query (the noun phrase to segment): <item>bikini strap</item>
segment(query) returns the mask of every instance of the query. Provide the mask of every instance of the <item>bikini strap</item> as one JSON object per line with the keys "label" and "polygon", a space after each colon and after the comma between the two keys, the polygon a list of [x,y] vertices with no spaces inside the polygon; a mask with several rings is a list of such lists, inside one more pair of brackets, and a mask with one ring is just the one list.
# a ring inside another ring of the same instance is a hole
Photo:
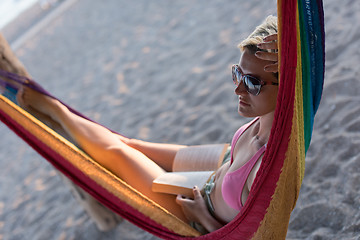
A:
{"label": "bikini strap", "polygon": [[245,124],[238,129],[234,135],[232,140],[231,147],[231,159],[230,164],[232,164],[233,160],[233,151],[238,140],[243,133],[254,123],[260,118],[258,117],[257,117],[250,122],[246,124]]}

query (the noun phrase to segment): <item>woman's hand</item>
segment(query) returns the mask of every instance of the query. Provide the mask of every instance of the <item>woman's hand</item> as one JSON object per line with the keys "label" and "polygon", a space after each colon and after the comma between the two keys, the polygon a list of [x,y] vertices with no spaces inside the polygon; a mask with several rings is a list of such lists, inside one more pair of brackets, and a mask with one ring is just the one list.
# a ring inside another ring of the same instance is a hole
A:
{"label": "woman's hand", "polygon": [[278,35],[277,34],[273,34],[268,36],[264,38],[264,42],[257,45],[258,48],[266,50],[275,50],[275,52],[267,52],[257,51],[255,54],[256,57],[263,60],[271,61],[274,63],[270,64],[269,64],[264,67],[264,71],[268,72],[272,72],[274,73],[278,72],[278,43],[277,39]]}
{"label": "woman's hand", "polygon": [[194,199],[184,198],[183,196],[179,195],[177,196],[176,201],[182,208],[183,211],[188,220],[194,222],[200,223],[207,231],[211,232],[216,230],[222,227],[223,225],[219,222],[212,216],[208,210],[205,202],[201,194],[199,189],[195,186],[193,189],[194,197]]}
{"label": "woman's hand", "polygon": [[194,199],[187,198],[181,195],[177,195],[176,201],[182,208],[185,215],[189,221],[198,222],[196,223],[201,223],[201,217],[204,215],[209,214],[209,212],[206,206],[206,204],[198,188],[195,185],[194,189],[193,187]]}

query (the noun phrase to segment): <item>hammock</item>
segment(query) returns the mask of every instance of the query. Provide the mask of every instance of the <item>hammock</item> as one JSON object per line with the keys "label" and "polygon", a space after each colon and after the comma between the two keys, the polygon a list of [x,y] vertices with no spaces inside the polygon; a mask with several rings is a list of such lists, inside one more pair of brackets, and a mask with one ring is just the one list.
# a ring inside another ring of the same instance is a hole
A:
{"label": "hammock", "polygon": [[[184,239],[196,237],[198,239],[285,239],[291,212],[295,206],[304,174],[305,155],[310,143],[314,117],[320,101],[322,91],[324,75],[324,33],[323,8],[321,0],[278,0],[278,8],[280,85],[275,116],[267,149],[245,205],[235,219],[217,231],[201,236],[198,232],[157,204],[102,167],[75,146],[12,102],[20,84],[28,85],[32,80],[6,71],[0,70],[0,88],[4,91],[0,97],[0,118],[5,124],[71,180],[110,209],[141,228],[161,238],[168,239]],[[48,93],[35,84],[33,88],[46,94]]]}

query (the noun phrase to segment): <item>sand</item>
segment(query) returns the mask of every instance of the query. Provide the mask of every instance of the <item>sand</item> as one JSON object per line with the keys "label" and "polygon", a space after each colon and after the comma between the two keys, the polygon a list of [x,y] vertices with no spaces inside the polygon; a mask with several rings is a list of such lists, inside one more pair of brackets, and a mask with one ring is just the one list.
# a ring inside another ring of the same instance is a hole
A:
{"label": "sand", "polygon": [[[91,118],[125,135],[150,141],[189,144],[199,144],[229,142],[235,130],[247,120],[238,116],[236,109],[236,98],[230,72],[230,65],[239,61],[239,52],[236,48],[237,43],[244,37],[269,14],[276,14],[276,2],[259,0],[245,1],[216,0],[212,1],[149,0],[127,1],[114,0],[102,1],[89,0],[85,1],[72,1],[70,7],[43,23],[41,30],[16,46],[15,52],[35,79],[53,94]],[[292,215],[287,239],[359,239],[360,231],[360,106],[360,82],[357,78],[360,55],[360,2],[351,0],[338,1],[326,0],[324,4],[326,28],[326,75],[323,98],[315,120],[312,143],[306,158],[306,174],[297,205]],[[0,148],[0,239],[158,239],[125,221],[111,231],[105,233],[98,231],[93,222],[79,206],[67,187],[51,166],[2,124],[0,124],[0,133],[3,139]]]}

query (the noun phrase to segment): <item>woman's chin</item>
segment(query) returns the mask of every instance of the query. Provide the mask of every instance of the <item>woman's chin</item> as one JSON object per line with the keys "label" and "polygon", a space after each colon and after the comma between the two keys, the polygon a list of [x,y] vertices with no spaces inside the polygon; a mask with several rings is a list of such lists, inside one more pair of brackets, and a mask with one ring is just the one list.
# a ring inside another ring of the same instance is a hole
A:
{"label": "woman's chin", "polygon": [[257,117],[252,115],[254,114],[247,113],[240,110],[238,110],[238,114],[242,117],[249,118]]}

